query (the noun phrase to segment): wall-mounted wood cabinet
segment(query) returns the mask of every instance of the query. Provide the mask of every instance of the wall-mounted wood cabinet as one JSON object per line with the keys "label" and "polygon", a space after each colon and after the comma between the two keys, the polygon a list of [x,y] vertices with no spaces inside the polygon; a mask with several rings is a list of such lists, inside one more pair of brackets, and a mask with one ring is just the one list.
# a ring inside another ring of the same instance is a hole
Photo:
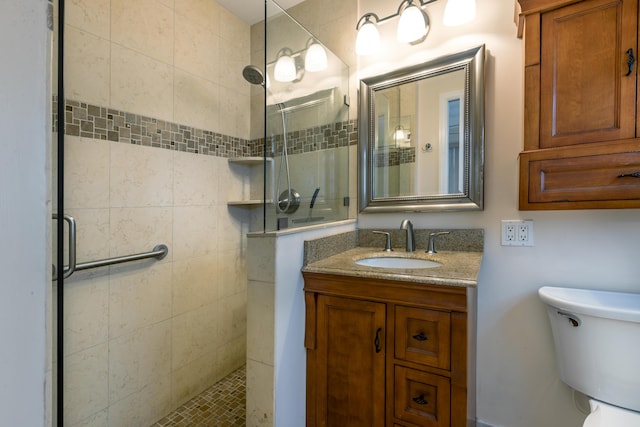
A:
{"label": "wall-mounted wood cabinet", "polygon": [[525,82],[524,150],[520,156],[520,210],[552,209],[640,208],[640,153],[640,118],[638,106],[638,0],[518,0],[521,11],[521,33],[524,37],[524,78]]}
{"label": "wall-mounted wood cabinet", "polygon": [[409,427],[466,427],[469,420],[475,420],[475,287],[442,286],[365,278],[330,275],[305,272],[307,375],[307,426],[364,427],[386,426]]}

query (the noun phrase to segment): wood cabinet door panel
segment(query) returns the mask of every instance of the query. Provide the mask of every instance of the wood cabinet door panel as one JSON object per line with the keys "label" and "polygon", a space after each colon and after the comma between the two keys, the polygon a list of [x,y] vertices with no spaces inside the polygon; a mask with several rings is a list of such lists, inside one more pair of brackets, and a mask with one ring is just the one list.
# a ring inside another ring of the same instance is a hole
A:
{"label": "wood cabinet door panel", "polygon": [[530,161],[529,166],[530,181],[529,186],[529,201],[533,203],[542,202],[625,200],[640,199],[640,178],[629,176],[619,176],[640,171],[640,152],[601,155]]}
{"label": "wood cabinet door panel", "polygon": [[450,392],[451,388],[449,379],[441,376],[396,365],[395,370],[395,379],[394,414],[396,418],[418,425],[426,427],[450,427]]}
{"label": "wood cabinet door panel", "polygon": [[636,66],[628,77],[627,51],[630,47],[637,57],[637,0],[588,0],[542,14],[540,98],[540,148],[547,148],[635,137],[636,124]]}
{"label": "wood cabinet door panel", "polygon": [[395,353],[396,358],[448,370],[450,366],[451,328],[450,316],[448,312],[401,306],[396,306],[395,315]]}
{"label": "wood cabinet door panel", "polygon": [[383,426],[385,415],[385,326],[386,308],[385,304],[359,300],[319,295],[317,301],[317,335],[316,366],[318,370],[316,377],[317,385],[317,418],[319,426],[343,426],[362,427]]}

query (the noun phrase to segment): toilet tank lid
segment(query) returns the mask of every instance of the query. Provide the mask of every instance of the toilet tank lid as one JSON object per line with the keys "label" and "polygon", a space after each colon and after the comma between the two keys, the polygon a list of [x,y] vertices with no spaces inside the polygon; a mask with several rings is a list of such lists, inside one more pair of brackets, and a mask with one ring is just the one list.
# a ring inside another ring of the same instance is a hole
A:
{"label": "toilet tank lid", "polygon": [[543,286],[537,292],[544,303],[553,307],[571,312],[605,318],[640,323],[640,294],[620,292],[593,290],[547,286]]}

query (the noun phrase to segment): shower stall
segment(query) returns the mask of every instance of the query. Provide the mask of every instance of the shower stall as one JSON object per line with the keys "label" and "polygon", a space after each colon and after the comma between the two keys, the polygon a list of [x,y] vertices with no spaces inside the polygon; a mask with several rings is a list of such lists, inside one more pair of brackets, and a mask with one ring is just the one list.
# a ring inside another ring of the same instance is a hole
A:
{"label": "shower stall", "polygon": [[[264,135],[254,154],[264,157],[264,206],[253,226],[254,231],[262,227],[265,232],[297,228],[347,219],[349,214],[349,166],[348,157],[349,145],[358,140],[355,120],[349,122],[349,67],[315,36],[275,2],[268,0],[266,6],[263,58],[252,58],[263,65],[264,83],[252,101],[262,105],[252,111],[261,111],[264,117]],[[262,119],[257,115],[252,115],[252,121]]]}
{"label": "shower stall", "polygon": [[[52,79],[60,82],[53,94],[54,168],[54,272],[52,317],[57,334],[52,345],[54,426],[148,426],[245,365],[247,349],[247,233],[302,228],[344,219],[348,217],[348,149],[355,141],[356,123],[348,118],[348,71],[343,62],[271,0],[264,2],[266,20],[252,28],[213,0],[160,1],[149,9],[144,1],[77,2],[52,1],[58,46],[52,53],[59,66],[52,71]],[[289,56],[294,76],[285,80],[275,70],[280,57]],[[258,203],[233,203],[248,190]],[[321,47],[320,64],[305,64],[305,60]]]}

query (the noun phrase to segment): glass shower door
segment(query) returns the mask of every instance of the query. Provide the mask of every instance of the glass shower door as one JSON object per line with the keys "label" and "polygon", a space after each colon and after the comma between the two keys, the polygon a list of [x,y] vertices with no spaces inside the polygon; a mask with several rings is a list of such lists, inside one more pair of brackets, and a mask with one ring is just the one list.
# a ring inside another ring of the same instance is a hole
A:
{"label": "glass shower door", "polygon": [[50,425],[55,427],[63,425],[62,414],[62,404],[63,400],[62,389],[63,381],[62,364],[58,363],[61,359],[61,330],[62,324],[60,315],[63,298],[62,289],[64,278],[64,232],[63,180],[64,168],[63,122],[58,119],[60,112],[64,110],[61,96],[63,92],[60,78],[63,74],[63,63],[60,58],[60,52],[63,34],[59,31],[61,27],[60,10],[64,8],[64,0],[49,0],[49,16],[51,68],[49,73],[51,93],[50,107],[51,111],[51,167],[52,225],[52,284],[49,308],[51,331],[49,338],[51,342],[51,348],[49,368],[51,372],[51,402]]}
{"label": "glass shower door", "polygon": [[[348,66],[276,3],[268,0],[267,7],[265,70],[267,75],[266,96],[266,156],[273,159],[272,169],[273,179],[267,186],[267,199],[272,201],[266,208],[266,231],[279,230],[342,220],[348,217],[349,204],[348,189],[348,158],[349,144],[355,141],[356,124],[348,118],[348,87],[349,73]],[[282,73],[282,66],[288,67],[290,74]]]}

